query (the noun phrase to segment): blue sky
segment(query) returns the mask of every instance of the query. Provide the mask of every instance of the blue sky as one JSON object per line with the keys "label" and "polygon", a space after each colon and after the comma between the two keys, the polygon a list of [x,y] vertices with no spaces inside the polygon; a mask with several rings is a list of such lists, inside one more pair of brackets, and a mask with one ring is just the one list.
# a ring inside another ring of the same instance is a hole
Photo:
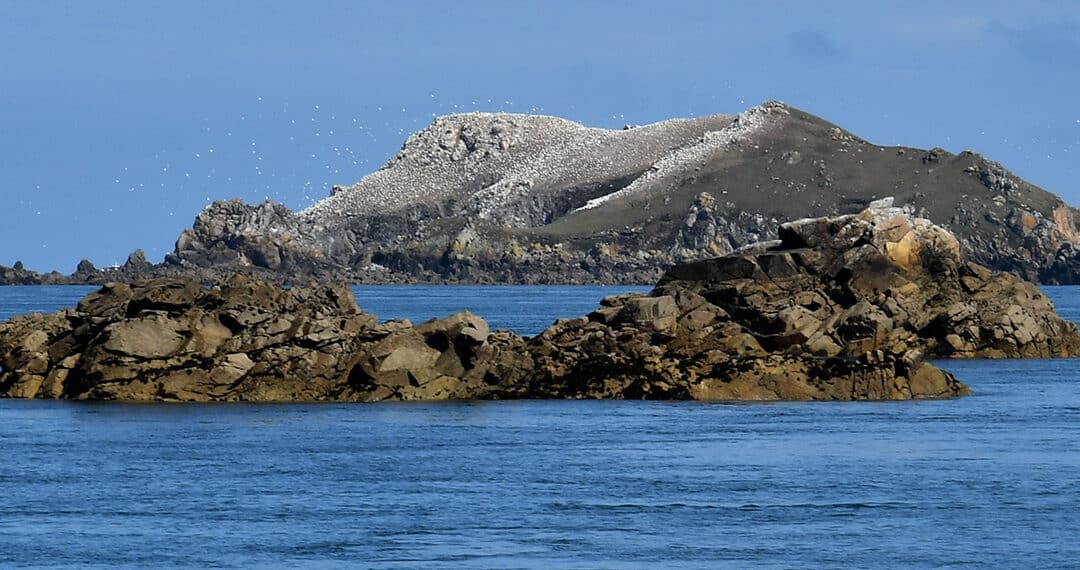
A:
{"label": "blue sky", "polygon": [[590,125],[616,127],[672,117],[737,112],[764,100],[779,99],[830,120],[876,143],[977,150],[1076,205],[1080,205],[1080,105],[1080,2],[943,2],[939,3],[640,1],[314,2],[50,2],[6,0],[0,14],[0,263],[71,272],[82,257],[102,266],[121,262],[138,246],[157,262],[208,201],[221,198],[272,199],[298,209],[375,169],[435,115],[468,110],[536,112],[564,116]]}

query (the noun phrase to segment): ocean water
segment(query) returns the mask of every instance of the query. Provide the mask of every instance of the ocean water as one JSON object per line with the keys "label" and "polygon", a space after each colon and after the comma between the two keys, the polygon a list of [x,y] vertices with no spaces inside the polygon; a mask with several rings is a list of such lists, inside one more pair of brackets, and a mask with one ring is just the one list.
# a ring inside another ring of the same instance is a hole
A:
{"label": "ocean water", "polygon": [[357,286],[353,288],[358,304],[366,311],[374,313],[383,319],[409,318],[415,325],[433,318],[440,318],[461,310],[467,310],[484,317],[493,329],[509,329],[524,335],[535,335],[550,325],[558,318],[583,316],[596,309],[604,296],[629,292],[648,292],[652,286],[576,286],[564,287],[542,286],[460,286],[418,285],[414,286]]}
{"label": "ocean water", "polygon": [[[0,567],[626,568],[1075,567],[1080,563],[1080,360],[952,361],[943,364],[974,388],[974,396],[955,400],[896,403],[493,402],[489,403],[340,405],[173,405],[0,401]],[[423,318],[463,308],[483,308],[510,328],[581,314],[612,290],[557,287],[514,289],[478,287],[361,291],[361,306],[384,317]],[[72,303],[72,291],[0,289],[0,310],[10,312]],[[1064,315],[1080,319],[1080,287],[1046,288]]]}
{"label": "ocean water", "polygon": [[[408,318],[415,324],[467,310],[484,317],[493,329],[510,329],[522,334],[534,335],[550,325],[556,318],[582,316],[595,309],[604,296],[629,292],[647,292],[652,286],[449,286],[427,285],[403,286],[353,286],[354,294],[360,307],[384,320]],[[16,315],[37,312],[48,312],[75,306],[82,297],[96,290],[96,286],[0,286],[0,322]]]}

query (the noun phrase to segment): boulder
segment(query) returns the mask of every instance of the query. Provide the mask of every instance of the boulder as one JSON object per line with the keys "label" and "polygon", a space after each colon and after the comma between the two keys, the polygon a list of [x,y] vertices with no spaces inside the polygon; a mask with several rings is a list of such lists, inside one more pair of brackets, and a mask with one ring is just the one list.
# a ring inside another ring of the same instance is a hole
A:
{"label": "boulder", "polygon": [[142,318],[122,321],[106,326],[102,332],[105,340],[99,347],[120,357],[145,360],[160,359],[168,357],[180,351],[187,339],[189,332],[183,323],[158,314]]}
{"label": "boulder", "polygon": [[423,335],[430,340],[434,336],[441,336],[451,343],[459,338],[473,344],[481,344],[486,341],[490,333],[488,325],[483,319],[467,311],[463,311],[442,319],[433,319],[416,327],[417,332]]}
{"label": "boulder", "polygon": [[152,265],[147,259],[145,253],[142,249],[135,249],[128,257],[123,267],[126,271],[134,273],[145,273],[152,269]]}

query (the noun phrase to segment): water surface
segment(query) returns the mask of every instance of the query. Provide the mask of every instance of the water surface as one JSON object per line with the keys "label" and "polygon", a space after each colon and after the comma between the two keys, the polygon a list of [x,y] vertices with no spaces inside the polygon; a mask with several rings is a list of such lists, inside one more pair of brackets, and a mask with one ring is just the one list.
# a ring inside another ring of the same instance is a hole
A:
{"label": "water surface", "polygon": [[[441,318],[458,311],[467,310],[484,317],[493,329],[507,329],[528,335],[536,334],[551,324],[557,318],[582,316],[595,309],[604,296],[629,292],[647,292],[652,286],[456,286],[434,285],[360,285],[352,288],[358,304],[365,311],[376,314],[383,320],[408,318],[417,324],[433,318]],[[0,286],[0,322],[16,315],[34,312],[48,312],[75,306],[82,297],[99,288],[94,286]]]}
{"label": "water surface", "polygon": [[[811,403],[731,404],[632,402],[520,402],[348,405],[141,405],[0,401],[0,567],[252,567],[385,568],[898,567],[990,566],[1075,567],[1080,551],[1080,411],[1077,360],[942,362],[975,390],[974,396],[955,400],[896,403]],[[558,304],[575,293],[555,288],[536,288],[529,298],[540,321],[584,312]],[[497,300],[490,287],[448,299],[419,297],[426,310]],[[1067,316],[1080,317],[1080,287],[1046,288]],[[374,294],[363,308],[383,314]],[[513,305],[495,309],[513,315]]]}

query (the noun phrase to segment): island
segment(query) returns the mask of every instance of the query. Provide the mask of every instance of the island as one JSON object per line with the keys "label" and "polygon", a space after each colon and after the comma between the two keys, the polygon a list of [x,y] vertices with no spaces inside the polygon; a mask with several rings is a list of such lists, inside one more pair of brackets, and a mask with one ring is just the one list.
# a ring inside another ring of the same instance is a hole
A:
{"label": "island", "polygon": [[1000,164],[975,152],[877,145],[811,113],[771,100],[734,115],[718,114],[615,129],[592,128],[559,117],[505,113],[463,113],[441,116],[405,140],[400,151],[379,169],[349,184],[334,187],[330,195],[299,211],[268,201],[256,205],[224,199],[207,205],[160,263],[151,263],[139,249],[115,267],[101,268],[84,259],[72,274],[38,273],[18,263],[0,269],[0,284],[102,284],[171,276],[218,282],[237,272],[284,283],[347,281],[351,283],[654,284],[672,265],[724,255],[758,242],[778,239],[781,224],[796,219],[854,214],[886,196],[954,233],[965,259],[1042,284],[1080,283],[1080,214],[1059,197],[1020,178]]}

